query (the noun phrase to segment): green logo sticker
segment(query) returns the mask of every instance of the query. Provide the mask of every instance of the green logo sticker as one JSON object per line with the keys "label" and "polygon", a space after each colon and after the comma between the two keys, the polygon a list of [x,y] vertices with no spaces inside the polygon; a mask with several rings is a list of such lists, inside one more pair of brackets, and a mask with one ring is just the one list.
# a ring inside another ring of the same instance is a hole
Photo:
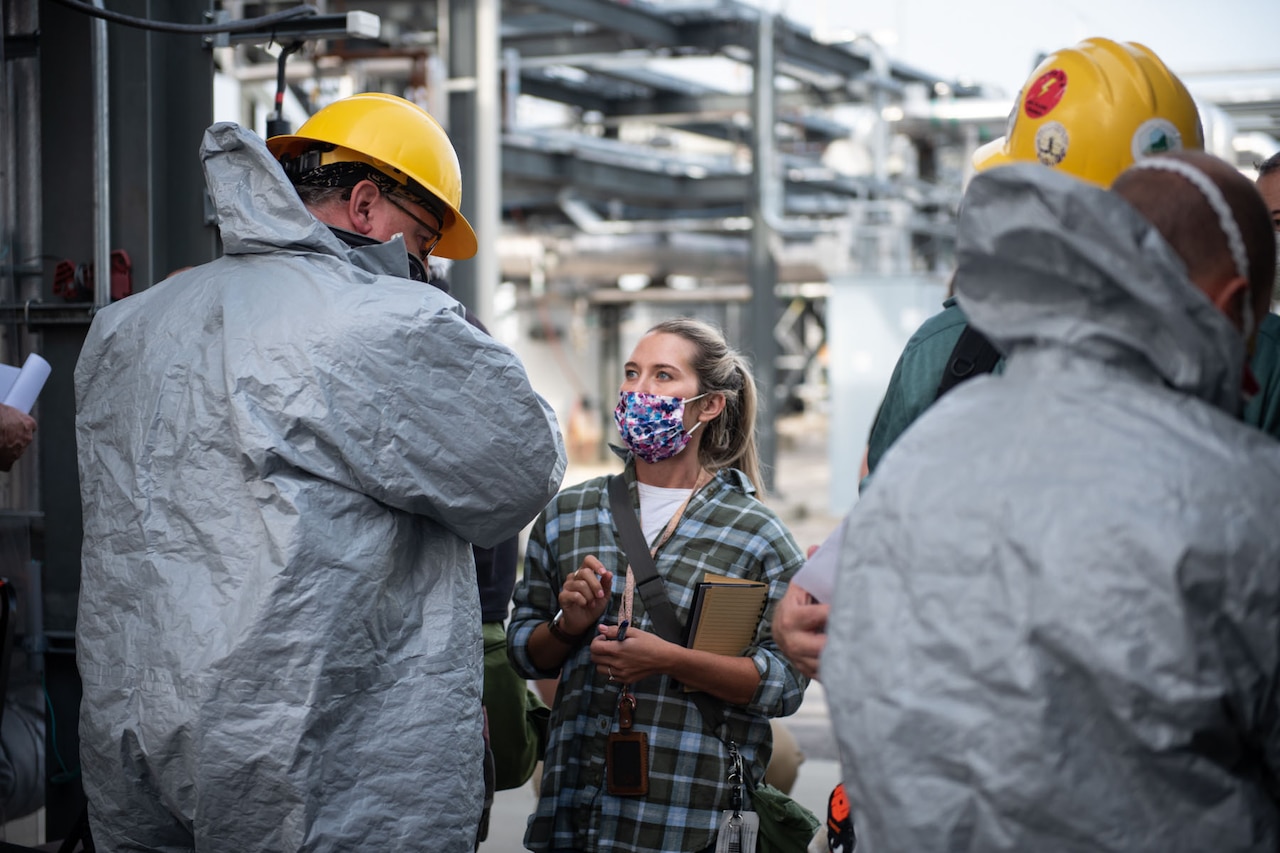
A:
{"label": "green logo sticker", "polygon": [[1183,149],[1181,133],[1172,122],[1163,118],[1152,118],[1142,123],[1135,132],[1132,139],[1131,152],[1135,161],[1150,156]]}

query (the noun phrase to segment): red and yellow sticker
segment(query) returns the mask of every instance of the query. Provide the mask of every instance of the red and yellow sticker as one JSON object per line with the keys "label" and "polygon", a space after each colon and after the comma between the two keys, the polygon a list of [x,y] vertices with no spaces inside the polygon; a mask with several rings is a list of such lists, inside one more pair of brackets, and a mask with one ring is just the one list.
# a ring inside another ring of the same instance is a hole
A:
{"label": "red and yellow sticker", "polygon": [[1027,87],[1023,107],[1027,116],[1032,119],[1042,118],[1054,109],[1063,97],[1067,84],[1067,74],[1059,69],[1051,69],[1043,74]]}

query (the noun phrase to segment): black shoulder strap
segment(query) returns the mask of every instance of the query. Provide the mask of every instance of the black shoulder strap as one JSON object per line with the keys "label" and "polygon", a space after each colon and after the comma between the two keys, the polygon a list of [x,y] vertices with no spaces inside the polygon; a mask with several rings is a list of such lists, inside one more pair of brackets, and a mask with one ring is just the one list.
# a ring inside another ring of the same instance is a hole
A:
{"label": "black shoulder strap", "polygon": [[619,473],[611,478],[609,488],[611,509],[625,555],[634,575],[637,591],[641,596],[656,632],[667,641],[679,643],[682,629],[671,604],[665,593],[665,586],[649,551],[632,504],[625,477]]}
{"label": "black shoulder strap", "polygon": [[991,372],[1002,357],[999,352],[986,337],[971,326],[966,324],[951,354],[934,398],[939,398],[958,384],[978,375]]}
{"label": "black shoulder strap", "polygon": [[[610,506],[625,556],[635,578],[636,590],[640,595],[657,634],[667,641],[682,645],[683,629],[665,592],[665,586],[648,548],[631,501],[625,475],[617,474],[610,478],[609,487]],[[709,727],[714,731],[720,718],[718,700],[703,692],[695,692],[688,696],[698,707]]]}

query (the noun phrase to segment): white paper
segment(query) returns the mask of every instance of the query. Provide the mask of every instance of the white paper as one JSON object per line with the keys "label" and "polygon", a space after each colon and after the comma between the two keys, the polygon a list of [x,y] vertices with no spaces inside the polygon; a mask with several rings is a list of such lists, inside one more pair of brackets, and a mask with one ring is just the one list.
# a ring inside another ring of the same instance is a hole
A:
{"label": "white paper", "polygon": [[791,583],[807,591],[820,603],[830,603],[833,594],[839,556],[842,547],[847,518],[836,528],[797,572],[793,577]]}
{"label": "white paper", "polygon": [[33,353],[28,356],[21,369],[8,365],[0,364],[0,399],[4,404],[20,410],[28,415],[52,370],[50,364],[38,354]]}

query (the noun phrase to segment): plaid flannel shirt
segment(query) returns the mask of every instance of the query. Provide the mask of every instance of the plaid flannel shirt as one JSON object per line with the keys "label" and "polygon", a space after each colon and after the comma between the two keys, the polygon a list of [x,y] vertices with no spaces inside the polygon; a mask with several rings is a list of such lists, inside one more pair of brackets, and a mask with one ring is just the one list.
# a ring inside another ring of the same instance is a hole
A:
{"label": "plaid flannel shirt", "polygon": [[[621,605],[625,564],[609,505],[606,476],[562,490],[541,515],[530,534],[523,577],[516,589],[508,636],[508,653],[517,671],[529,678],[559,677],[558,695],[553,707],[540,798],[525,838],[526,848],[537,851],[700,851],[714,842],[722,810],[730,808],[728,741],[734,740],[756,782],[761,779],[772,748],[768,718],[796,712],[808,682],[778,650],[770,631],[772,613],[790,578],[805,560],[800,548],[775,513],[755,498],[750,481],[737,469],[726,469],[691,498],[671,538],[659,548],[654,560],[680,622],[687,621],[697,582],[708,572],[765,581],[769,584],[767,607],[748,652],[762,678],[749,705],[725,707],[724,721],[713,734],[689,695],[665,675],[650,677],[630,686],[637,701],[633,731],[647,732],[649,748],[649,794],[643,797],[609,795],[605,783],[605,741],[617,728],[618,687],[596,672],[586,643],[571,652],[560,672],[537,670],[527,655],[527,641],[534,628],[554,616],[563,580],[591,554],[615,574],[611,601],[602,622],[613,623]],[[633,624],[641,630],[654,631],[639,593],[633,600]],[[638,506],[633,463],[625,467],[634,506]]]}

